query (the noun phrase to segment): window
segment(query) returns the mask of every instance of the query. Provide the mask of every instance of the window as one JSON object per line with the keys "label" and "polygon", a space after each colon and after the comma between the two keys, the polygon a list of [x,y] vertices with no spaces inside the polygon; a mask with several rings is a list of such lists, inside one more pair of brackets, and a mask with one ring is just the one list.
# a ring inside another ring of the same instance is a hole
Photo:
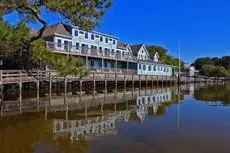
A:
{"label": "window", "polygon": [[85,32],[85,38],[88,39],[88,32]]}
{"label": "window", "polygon": [[150,103],[151,102],[151,98],[149,96],[148,98],[148,102]]}
{"label": "window", "polygon": [[163,68],[164,72],[166,72],[166,68],[164,66]]}
{"label": "window", "polygon": [[99,51],[101,55],[102,53],[102,47],[99,47]]}
{"label": "window", "polygon": [[83,31],[79,31],[79,33],[83,35],[85,33]]}
{"label": "window", "polygon": [[156,99],[156,98],[154,97],[156,96],[152,97],[153,101],[154,103]]}
{"label": "window", "polygon": [[99,38],[99,35],[95,35],[96,38]]}
{"label": "window", "polygon": [[140,70],[142,66],[140,65],[142,64],[139,64],[139,68]]}
{"label": "window", "polygon": [[151,71],[151,66],[149,66],[149,71]]}
{"label": "window", "polygon": [[112,49],[112,55],[114,55],[114,49]]}
{"label": "window", "polygon": [[161,66],[161,71],[163,71],[163,68]]}
{"label": "window", "polygon": [[64,41],[64,50],[68,51],[69,47],[69,42],[68,41]]}
{"label": "window", "polygon": [[160,71],[160,67],[158,65],[158,71]]}
{"label": "window", "polygon": [[103,38],[104,37],[100,36],[100,42],[103,42]]}
{"label": "window", "polygon": [[110,41],[112,41],[111,37],[109,40]]}
{"label": "window", "polygon": [[91,40],[94,40],[94,34],[91,34]]}
{"label": "window", "polygon": [[74,34],[77,38],[78,36],[78,30],[75,30]]}
{"label": "window", "polygon": [[76,43],[76,48],[78,51],[79,47],[79,43]]}
{"label": "window", "polygon": [[143,70],[146,70],[146,65],[143,65]]}
{"label": "window", "polygon": [[88,48],[88,45],[84,44],[82,44],[82,48]]}
{"label": "window", "polygon": [[93,67],[94,67],[94,61],[90,61],[90,66]]}
{"label": "window", "polygon": [[61,47],[62,46],[62,42],[61,39],[57,39],[58,47]]}
{"label": "window", "polygon": [[108,38],[105,38],[105,42],[108,43]]}
{"label": "window", "polygon": [[91,49],[96,50],[97,48],[97,46],[93,46],[92,44]]}
{"label": "window", "polygon": [[116,41],[114,39],[113,42],[114,46],[116,43]]}
{"label": "window", "polygon": [[156,71],[156,66],[155,67],[154,65],[153,70]]}

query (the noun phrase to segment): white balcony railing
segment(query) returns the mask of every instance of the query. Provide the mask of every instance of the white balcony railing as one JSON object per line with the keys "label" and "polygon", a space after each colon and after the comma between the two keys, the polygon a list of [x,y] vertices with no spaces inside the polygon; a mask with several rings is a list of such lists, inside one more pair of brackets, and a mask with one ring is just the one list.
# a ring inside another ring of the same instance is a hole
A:
{"label": "white balcony railing", "polygon": [[91,48],[84,47],[80,47],[67,44],[59,44],[52,42],[46,42],[46,47],[52,51],[59,52],[63,52],[67,53],[72,54],[83,56],[102,57],[100,58],[104,57],[107,58],[116,59],[132,61],[137,61],[137,58],[134,56],[126,54],[122,54],[118,52],[110,50],[105,51],[103,50]]}

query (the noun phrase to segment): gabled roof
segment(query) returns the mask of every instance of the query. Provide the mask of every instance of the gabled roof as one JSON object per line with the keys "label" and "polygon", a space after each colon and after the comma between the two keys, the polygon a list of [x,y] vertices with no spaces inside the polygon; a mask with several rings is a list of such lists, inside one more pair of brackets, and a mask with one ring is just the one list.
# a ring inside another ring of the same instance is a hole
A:
{"label": "gabled roof", "polygon": [[140,44],[136,45],[130,45],[130,47],[134,56],[137,56],[139,51],[143,45],[144,44]]}
{"label": "gabled roof", "polygon": [[150,51],[152,52],[148,51],[150,58],[153,59],[155,55],[157,55],[159,59],[159,55],[157,51]]}
{"label": "gabled roof", "polygon": [[129,45],[124,43],[118,42],[117,47],[119,49],[127,49],[125,48]]}
{"label": "gabled roof", "polygon": [[63,35],[66,36],[71,36],[71,34],[62,23],[60,23],[50,26],[48,26],[45,30],[43,34],[43,37],[52,35],[57,34]]}

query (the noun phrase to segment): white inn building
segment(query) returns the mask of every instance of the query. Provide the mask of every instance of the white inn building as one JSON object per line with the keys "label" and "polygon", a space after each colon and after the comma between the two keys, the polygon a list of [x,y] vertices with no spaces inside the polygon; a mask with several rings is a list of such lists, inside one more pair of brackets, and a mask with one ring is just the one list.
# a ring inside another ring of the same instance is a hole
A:
{"label": "white inn building", "polygon": [[141,75],[152,75],[171,76],[173,73],[173,68],[171,65],[167,65],[160,62],[160,58],[158,53],[150,54],[146,48],[144,44],[136,45],[131,45],[118,42],[119,38],[114,36],[93,31],[88,32],[80,29],[76,26],[72,26],[60,23],[49,27],[44,31],[43,37],[47,44],[47,47],[52,51],[59,54],[70,54],[74,56],[79,56],[83,58],[85,62],[85,66],[92,71],[98,71],[121,72],[129,72],[135,73]]}

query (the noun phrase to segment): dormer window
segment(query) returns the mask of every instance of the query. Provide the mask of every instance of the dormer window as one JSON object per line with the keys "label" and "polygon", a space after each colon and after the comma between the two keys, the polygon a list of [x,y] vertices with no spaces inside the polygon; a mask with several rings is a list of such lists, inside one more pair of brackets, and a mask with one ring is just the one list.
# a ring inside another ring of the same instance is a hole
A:
{"label": "dormer window", "polygon": [[108,38],[105,38],[105,42],[108,43]]}
{"label": "dormer window", "polygon": [[113,39],[113,45],[117,44],[116,43],[115,39],[114,41]]}
{"label": "dormer window", "polygon": [[83,35],[85,33],[83,31],[79,31],[79,33]]}
{"label": "dormer window", "polygon": [[78,30],[75,30],[74,32],[74,36],[78,37]]}

